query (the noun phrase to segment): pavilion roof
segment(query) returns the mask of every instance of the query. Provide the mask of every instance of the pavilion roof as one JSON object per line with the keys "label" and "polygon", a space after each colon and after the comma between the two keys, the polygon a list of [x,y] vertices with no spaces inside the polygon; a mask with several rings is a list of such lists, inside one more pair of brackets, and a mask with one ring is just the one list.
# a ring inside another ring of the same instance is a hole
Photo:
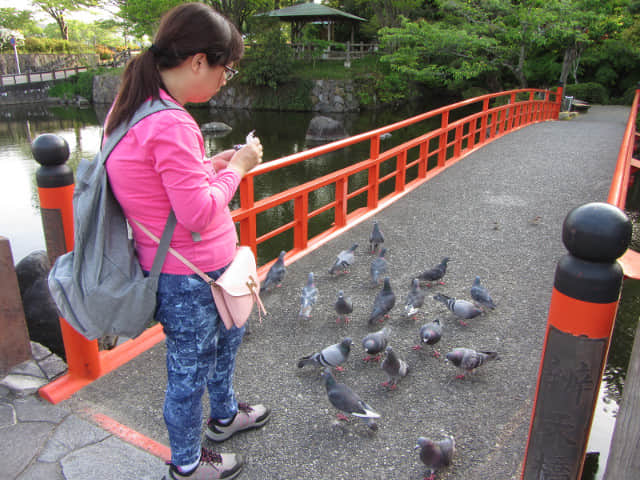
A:
{"label": "pavilion roof", "polygon": [[309,2],[295,5],[259,14],[259,16],[266,16],[277,17],[284,21],[304,21],[308,22],[317,21],[337,20],[350,21],[368,21],[365,19],[349,13],[320,4]]}

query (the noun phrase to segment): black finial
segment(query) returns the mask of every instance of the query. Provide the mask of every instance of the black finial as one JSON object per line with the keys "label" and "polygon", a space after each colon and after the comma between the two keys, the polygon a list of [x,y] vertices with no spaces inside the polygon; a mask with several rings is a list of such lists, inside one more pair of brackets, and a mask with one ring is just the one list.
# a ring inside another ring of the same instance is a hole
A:
{"label": "black finial", "polygon": [[35,159],[41,166],[36,173],[36,178],[38,187],[48,188],[65,186],[73,183],[73,171],[66,163],[69,157],[70,150],[67,141],[61,137],[53,134],[41,134],[33,141],[31,146],[33,155]]}
{"label": "black finial", "polygon": [[577,207],[568,214],[563,224],[562,239],[567,250],[574,256],[587,261],[612,263],[625,252],[631,239],[632,231],[632,225],[626,214],[618,208],[608,203],[593,202]]}

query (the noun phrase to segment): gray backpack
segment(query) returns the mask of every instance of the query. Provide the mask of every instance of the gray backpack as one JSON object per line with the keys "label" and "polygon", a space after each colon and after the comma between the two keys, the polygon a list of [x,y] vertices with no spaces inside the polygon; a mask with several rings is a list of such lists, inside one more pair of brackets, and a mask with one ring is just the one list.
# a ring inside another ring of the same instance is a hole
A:
{"label": "gray backpack", "polygon": [[182,108],[170,102],[146,101],[138,110],[130,122],[119,126],[109,137],[93,161],[82,159],[77,168],[73,202],[74,228],[74,250],[57,258],[49,274],[48,281],[50,292],[63,317],[72,327],[90,341],[108,334],[133,338],[141,334],[153,319],[156,306],[156,295],[159,275],[166,256],[176,222],[175,214],[171,210],[149,275],[145,276],[138,261],[125,217],[109,186],[105,163],[112,150],[132,126],[147,116],[161,110]]}

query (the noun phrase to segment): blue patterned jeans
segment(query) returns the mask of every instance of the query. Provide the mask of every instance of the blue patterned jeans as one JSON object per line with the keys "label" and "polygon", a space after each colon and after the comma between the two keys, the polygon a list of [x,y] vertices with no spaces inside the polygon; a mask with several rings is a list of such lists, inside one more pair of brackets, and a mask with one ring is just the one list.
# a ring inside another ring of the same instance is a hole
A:
{"label": "blue patterned jeans", "polygon": [[[198,460],[201,446],[202,398],[206,386],[208,391],[212,418],[229,418],[237,413],[237,403],[232,385],[236,353],[243,336],[245,327],[227,330],[221,320],[215,306],[209,285],[195,275],[175,275],[162,273],[160,277],[157,296],[158,304],[155,319],[162,324],[166,337],[167,355],[166,359],[168,377],[164,407],[164,419],[168,430],[172,456],[171,462],[175,465],[186,465]],[[223,272],[223,268],[207,274],[216,280]]]}

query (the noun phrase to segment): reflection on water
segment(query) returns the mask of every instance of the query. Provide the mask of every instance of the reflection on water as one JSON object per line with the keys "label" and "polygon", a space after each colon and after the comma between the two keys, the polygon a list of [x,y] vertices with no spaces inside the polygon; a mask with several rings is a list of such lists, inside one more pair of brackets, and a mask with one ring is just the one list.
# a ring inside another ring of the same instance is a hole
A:
{"label": "reflection on water", "polygon": [[[90,109],[38,105],[28,108],[3,108],[0,114],[0,189],[1,198],[0,234],[10,239],[15,262],[35,250],[45,249],[35,179],[36,164],[31,155],[30,146],[31,140],[43,133],[55,133],[66,139],[71,149],[70,165],[74,168],[81,157],[92,158],[99,149],[102,122],[106,113],[106,108]],[[602,477],[617,409],[623,387],[640,309],[640,283],[626,280],[605,373],[588,450],[600,454],[589,456],[583,478],[597,480]],[[205,146],[209,154],[243,143],[246,132],[255,129],[264,146],[265,160],[280,158],[309,148],[305,140],[306,129],[313,114],[305,112],[263,112],[193,109],[192,113],[199,124],[216,121],[227,123],[233,129],[224,136],[205,135]],[[365,143],[289,167],[285,171],[261,176],[256,183],[256,200],[367,158],[369,143]],[[432,108],[412,106],[408,108],[339,116],[349,134],[353,135],[384,126]],[[272,222],[282,224],[293,220],[293,205],[289,202],[258,218],[258,235],[264,233]],[[266,242],[259,252],[259,264],[271,259],[282,249],[288,249],[293,242],[290,230]],[[383,148],[391,147],[438,126],[438,118],[395,134],[383,141]],[[314,210],[331,201],[334,195],[333,185],[317,191],[310,199],[310,209]],[[309,227],[311,237],[320,232],[332,219],[332,212],[328,211],[311,219]],[[351,179],[350,192],[367,181],[366,173]],[[365,199],[356,197],[350,201],[349,211],[361,205]],[[382,170],[394,168],[393,164],[383,165]],[[629,197],[640,197],[633,189]]]}

